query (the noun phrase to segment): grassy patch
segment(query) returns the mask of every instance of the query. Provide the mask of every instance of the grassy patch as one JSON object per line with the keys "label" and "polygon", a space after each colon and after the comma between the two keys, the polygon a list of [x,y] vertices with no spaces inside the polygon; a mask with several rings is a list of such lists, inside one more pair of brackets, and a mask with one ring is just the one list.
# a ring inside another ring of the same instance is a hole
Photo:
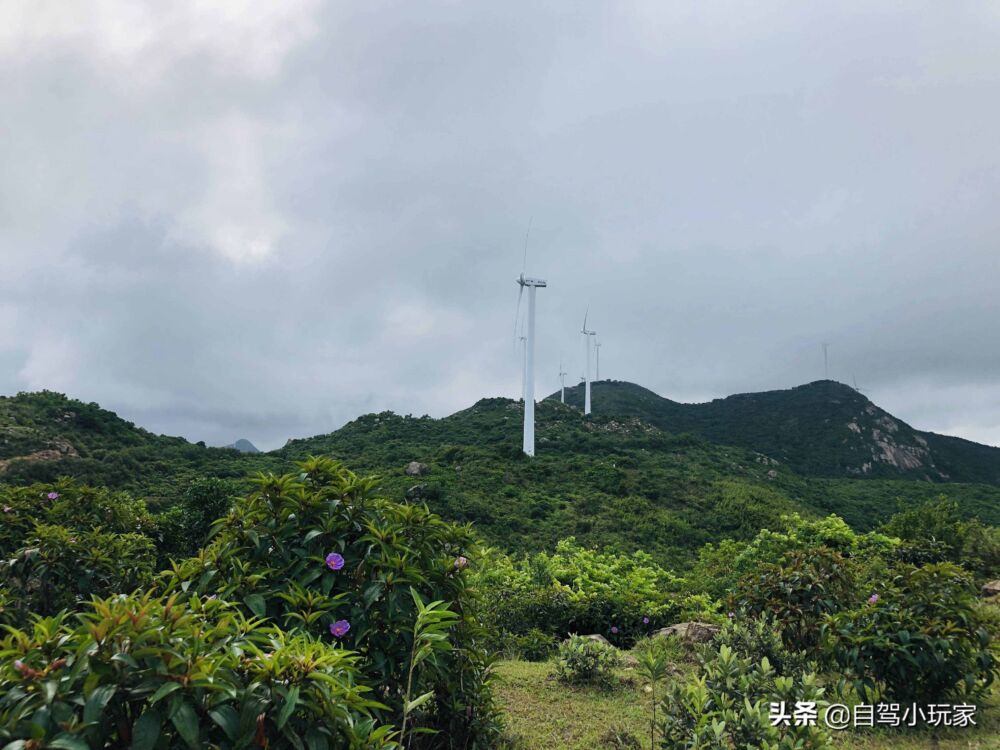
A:
{"label": "grassy patch", "polygon": [[[497,665],[496,691],[505,710],[511,747],[517,750],[591,750],[608,747],[605,738],[611,726],[627,730],[639,740],[642,748],[649,748],[649,696],[632,670],[619,671],[616,687],[609,689],[565,686],[556,679],[553,663],[505,661]],[[936,734],[928,731],[898,733],[878,732],[867,733],[839,732],[835,735],[837,748],[859,750],[1000,750],[1000,708],[996,689],[991,701],[980,705],[976,728],[943,730]]]}

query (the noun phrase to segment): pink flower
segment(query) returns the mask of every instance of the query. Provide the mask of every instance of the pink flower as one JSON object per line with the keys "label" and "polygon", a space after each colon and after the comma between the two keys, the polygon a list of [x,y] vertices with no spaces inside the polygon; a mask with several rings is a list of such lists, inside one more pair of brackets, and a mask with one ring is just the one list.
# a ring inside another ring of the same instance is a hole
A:
{"label": "pink flower", "polygon": [[611,629],[610,628],[612,634],[618,634],[619,630],[620,629],[616,626],[612,626]]}
{"label": "pink flower", "polygon": [[12,507],[8,505],[4,505],[2,509],[4,513],[9,513],[13,512],[13,508]]}
{"label": "pink flower", "polygon": [[464,556],[459,556],[454,562],[454,566],[456,570],[461,570],[467,567],[469,560]]}
{"label": "pink flower", "polygon": [[650,619],[648,616],[644,616],[642,619],[643,624],[647,624],[648,625],[650,621]]}
{"label": "pink flower", "polygon": [[880,597],[877,593],[873,593],[869,598],[868,600],[869,604],[874,604],[878,602]]}
{"label": "pink flower", "polygon": [[60,496],[58,492],[57,492],[52,491],[47,494],[47,498],[50,500],[55,500],[59,498]]}

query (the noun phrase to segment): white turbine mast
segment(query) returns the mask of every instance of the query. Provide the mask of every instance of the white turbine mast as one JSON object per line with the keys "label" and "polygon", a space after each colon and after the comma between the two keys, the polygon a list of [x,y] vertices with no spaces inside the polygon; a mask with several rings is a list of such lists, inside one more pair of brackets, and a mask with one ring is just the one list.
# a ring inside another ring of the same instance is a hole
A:
{"label": "white turbine mast", "polygon": [[526,365],[526,358],[527,354],[526,347],[526,337],[523,333],[519,338],[522,350],[522,380],[521,399],[524,400],[525,398],[526,374],[527,370]]}
{"label": "white turbine mast", "polygon": [[589,307],[585,314],[581,332],[584,336],[586,341],[586,356],[584,414],[588,416],[591,412],[591,382],[590,378],[592,337],[596,337],[596,331],[592,331],[587,328],[587,320],[589,313]]}
{"label": "white turbine mast", "polygon": [[600,381],[600,351],[601,343],[595,339],[594,345],[595,349],[595,381]]}
{"label": "white turbine mast", "polygon": [[565,404],[565,377],[568,373],[563,370],[563,365],[562,358],[560,358],[559,374],[560,384],[560,397],[561,403]]}
{"label": "white turbine mast", "polygon": [[524,339],[523,394],[524,407],[523,450],[526,455],[534,457],[535,451],[534,426],[534,354],[536,289],[547,286],[546,281],[540,279],[528,278],[523,273],[516,279],[520,287],[518,307],[520,304],[520,298],[526,287],[528,292],[527,330]]}

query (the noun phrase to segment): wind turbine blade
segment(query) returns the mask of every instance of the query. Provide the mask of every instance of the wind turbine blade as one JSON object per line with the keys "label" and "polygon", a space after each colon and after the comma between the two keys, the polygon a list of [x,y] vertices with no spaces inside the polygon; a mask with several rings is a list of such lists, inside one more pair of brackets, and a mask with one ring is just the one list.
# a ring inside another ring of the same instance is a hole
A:
{"label": "wind turbine blade", "polygon": [[529,218],[529,223],[528,228],[526,232],[524,244],[524,248],[522,270],[522,277],[526,271],[526,265],[528,246],[528,240],[533,220],[533,216]]}
{"label": "wind turbine blade", "polygon": [[587,321],[589,313],[589,307],[585,310],[585,315],[583,323],[583,331],[586,332],[587,328]]}

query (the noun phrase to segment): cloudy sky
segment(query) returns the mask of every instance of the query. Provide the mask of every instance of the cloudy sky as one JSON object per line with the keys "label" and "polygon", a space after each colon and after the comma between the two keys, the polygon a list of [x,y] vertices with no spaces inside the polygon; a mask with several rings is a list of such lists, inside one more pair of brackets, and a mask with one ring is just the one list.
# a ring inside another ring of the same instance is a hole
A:
{"label": "cloudy sky", "polygon": [[527,272],[549,280],[538,307],[538,380],[542,394],[554,390],[561,356],[573,382],[584,369],[580,324],[586,307],[602,343],[601,376],[638,382],[677,400],[704,400],[737,392],[787,387],[823,377],[822,342],[829,342],[829,376],[861,386],[874,401],[916,426],[1000,445],[1000,6],[976,2],[767,2],[503,3],[178,0],[173,2],[8,0],[0,5],[0,393],[50,388],[103,405],[150,429],[219,445],[245,436],[264,448],[332,429],[368,410],[444,416],[486,395],[520,395],[520,372],[513,344],[517,285],[529,223]]}

